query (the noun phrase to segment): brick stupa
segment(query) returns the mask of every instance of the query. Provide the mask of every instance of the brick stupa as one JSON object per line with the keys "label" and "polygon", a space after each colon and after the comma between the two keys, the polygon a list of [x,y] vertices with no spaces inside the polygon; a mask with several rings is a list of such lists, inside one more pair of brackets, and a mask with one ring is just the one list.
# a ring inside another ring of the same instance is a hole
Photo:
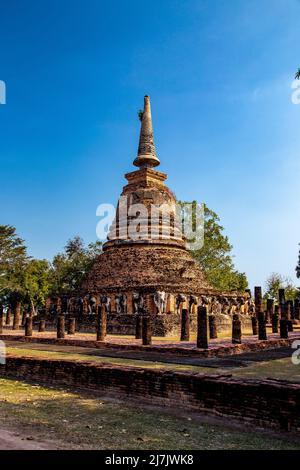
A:
{"label": "brick stupa", "polygon": [[[165,220],[150,221],[151,206],[175,207],[176,197],[164,183],[168,175],[153,169],[160,164],[155,149],[149,96],[144,96],[144,109],[141,119],[141,127],[138,153],[133,163],[139,169],[125,175],[128,183],[123,189],[116,213],[116,217],[110,229],[107,241],[103,246],[103,253],[99,255],[82,287],[82,294],[93,296],[97,299],[109,298],[109,311],[114,332],[129,332],[127,326],[132,323],[128,318],[146,306],[149,314],[165,313],[169,318],[179,314],[178,297],[182,296],[181,308],[185,303],[188,307],[191,296],[196,297],[222,295],[209,285],[200,266],[186,247],[185,239],[181,231],[181,226],[176,216],[169,218],[168,227],[164,226]],[[138,213],[138,220],[146,222],[137,237],[132,238],[129,234],[129,225],[137,216],[135,208],[129,217],[134,204],[140,204],[148,209],[145,217]],[[163,293],[162,308],[154,297]],[[162,333],[169,328],[158,328]]]}
{"label": "brick stupa", "polygon": [[[129,293],[133,290],[144,291],[155,290],[186,294],[197,294],[206,293],[210,288],[199,265],[188,250],[177,219],[170,218],[169,237],[162,236],[163,229],[161,221],[159,226],[154,227],[149,220],[148,229],[139,235],[139,239],[131,239],[128,233],[128,217],[119,220],[120,206],[119,202],[116,218],[111,228],[107,241],[102,248],[104,252],[100,255],[88,277],[84,286],[89,292],[109,294],[123,292]],[[150,219],[150,206],[159,206],[163,204],[175,208],[176,198],[164,182],[168,176],[164,173],[154,170],[160,163],[155,150],[149,97],[145,96],[138,151],[134,164],[139,170],[125,174],[128,183],[123,189],[121,196],[127,197],[127,208],[129,214],[131,205],[136,204],[142,204],[147,208]],[[158,235],[153,239],[152,234]]]}

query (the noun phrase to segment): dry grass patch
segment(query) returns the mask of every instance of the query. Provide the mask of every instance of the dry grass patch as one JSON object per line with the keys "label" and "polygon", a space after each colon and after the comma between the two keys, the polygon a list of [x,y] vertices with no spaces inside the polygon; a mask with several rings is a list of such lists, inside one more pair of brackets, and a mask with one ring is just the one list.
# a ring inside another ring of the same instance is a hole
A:
{"label": "dry grass patch", "polygon": [[65,389],[34,385],[14,380],[0,379],[0,427],[13,430],[18,430],[19,434],[32,437],[40,441],[52,439],[70,448],[109,449],[150,449],[154,450],[167,449],[173,450],[187,449],[300,449],[300,445],[296,442],[289,442],[283,437],[272,437],[260,432],[255,433],[249,428],[236,429],[232,427],[208,424],[205,420],[187,413],[183,416],[175,416],[171,411],[147,409],[141,406],[126,404],[105,399]]}

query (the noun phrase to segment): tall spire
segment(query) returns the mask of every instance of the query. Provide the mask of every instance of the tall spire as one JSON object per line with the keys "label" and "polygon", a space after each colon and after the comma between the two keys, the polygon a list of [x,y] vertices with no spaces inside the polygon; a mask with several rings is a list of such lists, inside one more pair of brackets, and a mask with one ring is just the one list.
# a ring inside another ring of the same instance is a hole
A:
{"label": "tall spire", "polygon": [[141,125],[139,144],[138,150],[138,154],[136,158],[133,163],[135,166],[142,167],[153,167],[157,166],[161,163],[156,155],[154,142],[151,112],[150,101],[150,97],[146,95],[144,98],[144,108]]}

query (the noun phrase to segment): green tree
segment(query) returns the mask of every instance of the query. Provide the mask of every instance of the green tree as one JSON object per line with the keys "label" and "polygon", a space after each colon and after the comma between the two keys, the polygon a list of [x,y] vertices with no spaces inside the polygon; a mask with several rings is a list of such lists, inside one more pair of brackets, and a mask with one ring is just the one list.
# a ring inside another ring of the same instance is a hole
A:
{"label": "green tree", "polygon": [[76,235],[73,239],[69,239],[65,247],[65,253],[67,258],[70,259],[75,256],[81,255],[86,252],[82,238]]}
{"label": "green tree", "polygon": [[58,253],[53,259],[51,271],[51,295],[60,295],[64,293],[69,293],[76,292],[80,287],[85,277],[89,271],[96,258],[102,251],[102,243],[98,241],[94,243],[90,243],[86,248],[83,241],[78,235],[68,241],[62,253]]}
{"label": "green tree", "polygon": [[289,278],[285,277],[278,273],[272,273],[267,280],[265,288],[266,292],[264,298],[273,298],[279,301],[278,293],[279,289],[285,288],[285,294],[286,300],[293,300],[299,295],[299,291],[293,283]]}
{"label": "green tree", "polygon": [[50,274],[49,263],[45,260],[37,260],[29,257],[23,240],[17,235],[15,227],[4,225],[0,225],[0,301],[10,305],[19,312],[20,306],[20,302],[27,309],[35,311],[36,307],[43,306],[49,291]]}
{"label": "green tree", "polygon": [[244,291],[248,286],[248,282],[245,273],[241,273],[236,270],[233,262],[232,247],[227,236],[224,233],[224,229],[220,224],[220,219],[218,215],[204,205],[204,244],[202,248],[191,252],[204,270],[207,279],[211,286],[219,290],[234,291]]}
{"label": "green tree", "polygon": [[24,288],[24,303],[27,302],[27,308],[31,310],[35,313],[37,308],[43,307],[48,296],[50,291],[51,274],[49,261],[45,260],[32,259],[28,262],[24,271],[24,280],[23,284]]}
{"label": "green tree", "polygon": [[3,302],[3,297],[19,297],[23,292],[24,269],[28,261],[28,258],[24,241],[17,235],[15,227],[7,225],[0,225],[0,293]]}

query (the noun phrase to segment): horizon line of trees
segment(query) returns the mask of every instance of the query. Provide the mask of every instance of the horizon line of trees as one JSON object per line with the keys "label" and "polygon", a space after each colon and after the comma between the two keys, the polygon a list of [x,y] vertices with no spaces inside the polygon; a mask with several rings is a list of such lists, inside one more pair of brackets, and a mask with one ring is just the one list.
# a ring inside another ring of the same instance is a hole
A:
{"label": "horizon line of trees", "polygon": [[[29,256],[24,240],[18,236],[15,227],[8,225],[0,225],[0,303],[12,309],[15,313],[20,311],[22,305],[23,310],[33,315],[41,308],[45,306],[46,299],[52,296],[60,296],[64,294],[71,294],[78,291],[84,279],[98,256],[102,251],[102,242],[98,241],[85,245],[81,237],[77,236],[67,241],[63,251],[56,254],[51,262],[45,259],[35,259]],[[204,211],[205,233],[204,246],[200,249],[191,252],[202,267],[209,283],[217,290],[244,292],[248,287],[247,275],[235,269],[231,245],[217,214],[205,206]],[[272,298],[277,299],[279,288],[285,288],[288,301],[300,296],[300,289],[295,286],[291,280],[277,273],[272,273],[266,281],[265,290],[265,298]],[[296,276],[300,278],[300,253],[296,270]]]}
{"label": "horizon line of trees", "polygon": [[21,307],[27,313],[34,315],[38,309],[44,307],[47,299],[51,296],[59,296],[65,293],[75,292],[80,286],[98,254],[102,252],[102,244],[99,240],[86,246],[79,235],[68,241],[63,252],[56,254],[51,262],[45,259],[35,259],[28,255],[24,240],[18,236],[15,227],[8,225],[0,225],[0,304],[4,305],[13,311],[15,324],[20,323]]}

